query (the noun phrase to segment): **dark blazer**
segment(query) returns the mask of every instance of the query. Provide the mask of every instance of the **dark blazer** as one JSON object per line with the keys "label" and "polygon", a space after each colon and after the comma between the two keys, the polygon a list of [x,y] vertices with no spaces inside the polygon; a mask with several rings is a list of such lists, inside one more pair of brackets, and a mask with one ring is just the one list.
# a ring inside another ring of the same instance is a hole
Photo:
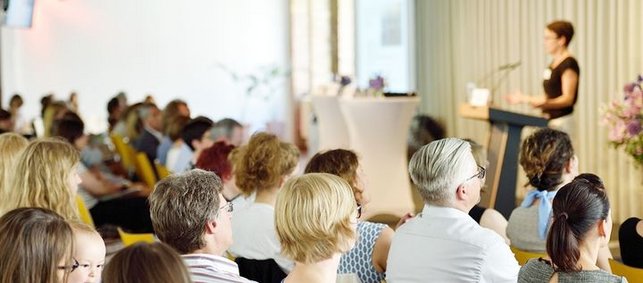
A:
{"label": "dark blazer", "polygon": [[147,156],[151,163],[156,159],[157,153],[157,148],[161,142],[155,136],[146,129],[145,128],[140,137],[135,141],[133,145],[136,150],[140,152],[144,152]]}

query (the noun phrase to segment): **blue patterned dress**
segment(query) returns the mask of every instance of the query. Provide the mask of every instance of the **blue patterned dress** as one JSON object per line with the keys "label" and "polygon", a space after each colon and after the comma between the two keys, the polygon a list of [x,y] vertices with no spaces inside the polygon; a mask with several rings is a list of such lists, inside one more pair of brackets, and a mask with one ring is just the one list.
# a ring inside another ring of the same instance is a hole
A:
{"label": "blue patterned dress", "polygon": [[372,258],[373,249],[376,241],[383,229],[386,225],[384,224],[362,221],[357,224],[357,234],[358,236],[356,244],[353,249],[341,257],[338,270],[338,274],[344,274],[353,273],[357,275],[362,283],[378,283],[385,278],[385,273],[378,273],[373,265]]}

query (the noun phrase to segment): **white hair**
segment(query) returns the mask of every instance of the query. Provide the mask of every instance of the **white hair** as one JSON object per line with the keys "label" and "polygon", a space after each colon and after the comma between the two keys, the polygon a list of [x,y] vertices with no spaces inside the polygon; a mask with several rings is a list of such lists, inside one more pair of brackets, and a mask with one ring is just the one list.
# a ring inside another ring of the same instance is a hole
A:
{"label": "white hair", "polygon": [[448,138],[434,141],[420,148],[412,157],[409,164],[409,171],[412,181],[417,187],[420,194],[426,203],[431,203],[441,205],[450,205],[454,202],[456,189],[468,176],[469,170],[471,163],[475,161],[472,154],[470,144],[463,140],[455,138]]}

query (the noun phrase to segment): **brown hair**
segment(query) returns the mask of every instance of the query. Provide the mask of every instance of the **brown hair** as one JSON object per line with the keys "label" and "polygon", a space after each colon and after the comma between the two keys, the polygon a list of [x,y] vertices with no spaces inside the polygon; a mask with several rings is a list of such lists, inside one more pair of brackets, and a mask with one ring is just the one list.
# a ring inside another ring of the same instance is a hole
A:
{"label": "brown hair", "polygon": [[[0,218],[0,283],[27,282],[37,282],[60,283],[57,273],[61,263],[67,265],[72,263],[73,237],[72,230],[68,223],[60,216],[49,209],[37,208],[19,208],[11,211]],[[67,272],[63,281],[66,282]]]}
{"label": "brown hair", "polygon": [[27,146],[21,155],[17,163],[10,193],[11,201],[8,205],[8,210],[19,207],[41,207],[51,209],[68,220],[79,219],[75,200],[76,188],[70,187],[69,181],[80,161],[79,151],[70,144],[58,138],[45,138],[36,140]]}
{"label": "brown hair", "polygon": [[596,225],[597,221],[607,219],[610,208],[610,204],[599,177],[592,174],[581,174],[572,181],[561,188],[557,193],[552,205],[553,211],[553,220],[546,241],[546,248],[547,252],[555,266],[557,271],[567,272],[572,271],[580,271],[581,268],[578,263],[580,256],[579,244],[589,230]]}
{"label": "brown hair", "polygon": [[565,38],[565,47],[567,47],[571,41],[573,37],[574,33],[574,29],[572,24],[570,22],[566,21],[559,20],[550,23],[547,25],[547,29],[553,32],[559,37],[561,37],[561,36]]}
{"label": "brown hair", "polygon": [[169,137],[172,142],[176,141],[181,139],[181,135],[183,128],[190,122],[190,118],[185,116],[177,115],[177,116],[167,119],[168,120],[162,123],[164,128],[163,133]]}
{"label": "brown hair", "polygon": [[[162,132],[167,135],[171,131],[169,127],[173,120],[177,120],[177,118],[182,117],[186,118],[186,124],[190,119],[190,117],[183,116],[179,111],[179,106],[183,106],[187,107],[187,103],[185,101],[178,99],[174,99],[168,103],[165,107],[162,112],[162,125],[163,127]],[[177,138],[170,137],[173,141],[180,138],[180,128],[178,131]]]}
{"label": "brown hair", "polygon": [[236,185],[246,195],[250,194],[255,190],[268,189],[279,185],[280,179],[293,171],[297,164],[299,156],[299,151],[294,145],[280,141],[275,135],[263,132],[260,132],[253,135],[247,145],[241,148],[235,155],[234,173],[236,178]]}
{"label": "brown hair", "polygon": [[561,177],[566,164],[573,158],[574,152],[569,136],[565,133],[560,131],[548,128],[544,128],[535,132],[523,141],[520,154],[520,164],[528,177],[530,185],[541,191],[545,190],[549,191],[553,190],[562,183]]}
{"label": "brown hair", "polygon": [[350,184],[354,194],[360,191],[356,184],[357,178],[357,171],[359,166],[358,157],[356,153],[350,150],[340,149],[331,150],[317,153],[312,157],[305,168],[304,173],[329,173],[340,177]]}
{"label": "brown hair", "polygon": [[179,255],[170,247],[162,243],[158,242],[150,244],[140,242],[123,249],[114,256],[105,267],[102,278],[103,283],[155,282],[164,283],[184,283],[192,282],[189,275],[187,268]]}
{"label": "brown hair", "polygon": [[158,182],[149,198],[151,219],[155,232],[161,241],[171,246],[183,255],[205,247],[205,243],[203,239],[207,222],[216,218],[220,204],[219,194],[223,186],[220,179],[213,173],[199,169],[195,169],[184,173],[171,175]]}

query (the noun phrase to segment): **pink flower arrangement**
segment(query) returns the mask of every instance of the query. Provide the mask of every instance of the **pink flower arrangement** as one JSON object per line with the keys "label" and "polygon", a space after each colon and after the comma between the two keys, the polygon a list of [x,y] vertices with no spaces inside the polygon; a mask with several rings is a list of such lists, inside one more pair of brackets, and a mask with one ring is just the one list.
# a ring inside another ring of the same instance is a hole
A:
{"label": "pink flower arrangement", "polygon": [[604,109],[603,124],[609,126],[609,132],[608,139],[616,148],[623,147],[626,153],[632,156],[638,165],[643,165],[643,133],[642,129],[643,111],[643,91],[641,85],[643,82],[643,77],[639,75],[636,82],[626,84],[624,88],[624,98],[621,100],[614,100]]}

